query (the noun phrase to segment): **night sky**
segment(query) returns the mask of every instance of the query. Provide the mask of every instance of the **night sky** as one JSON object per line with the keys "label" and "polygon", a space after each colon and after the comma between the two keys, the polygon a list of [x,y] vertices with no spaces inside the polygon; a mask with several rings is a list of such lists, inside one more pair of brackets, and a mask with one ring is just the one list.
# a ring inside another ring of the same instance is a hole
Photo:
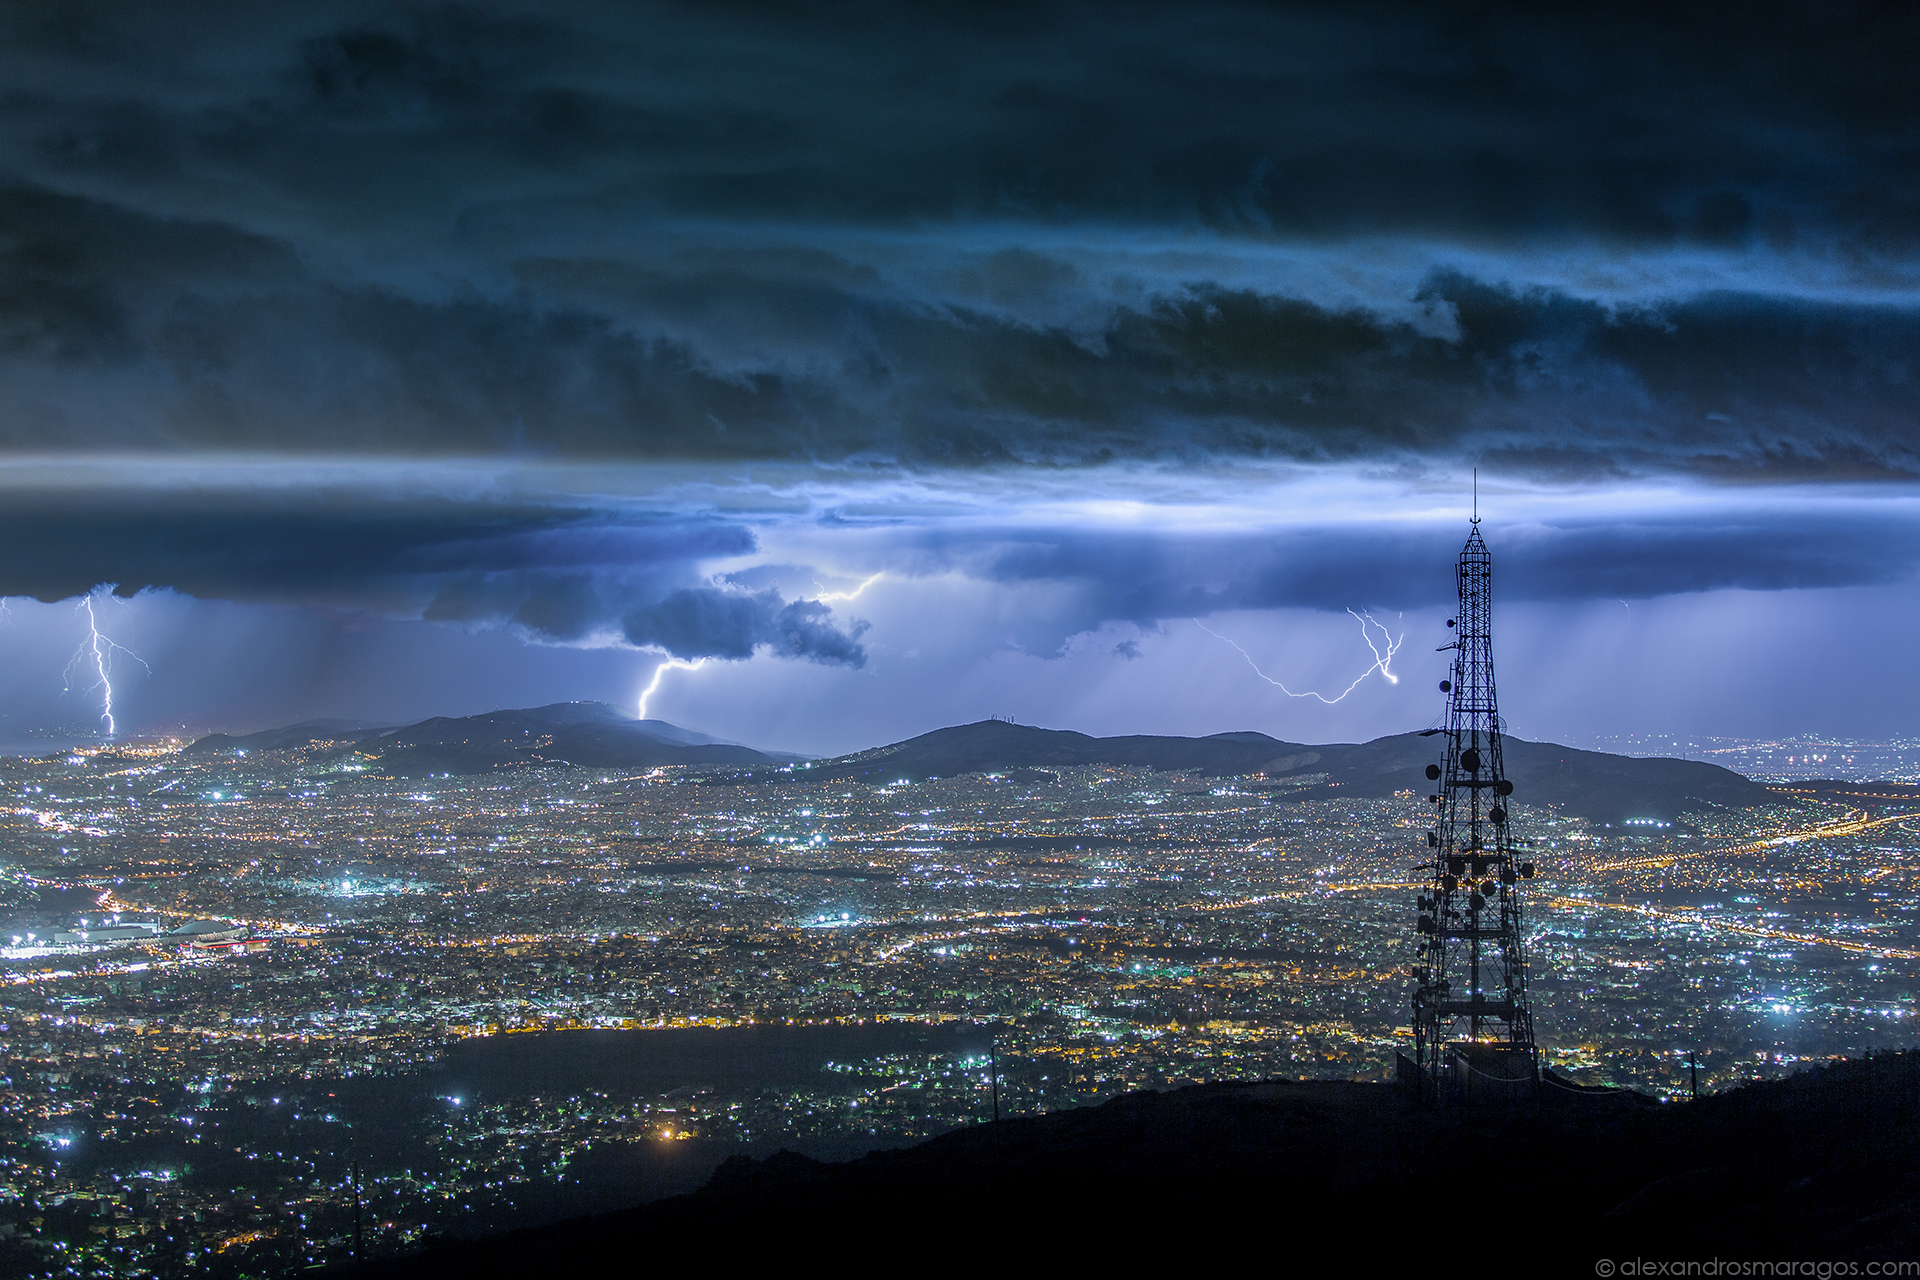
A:
{"label": "night sky", "polygon": [[751,744],[826,754],[992,715],[1098,733],[1260,730],[1298,741],[1355,740],[1435,722],[1453,558],[1466,534],[1472,469],[1496,567],[1496,662],[1513,732],[1576,742],[1611,733],[1907,735],[1920,680],[1908,653],[1920,610],[1920,9],[1758,4],[1557,12],[1496,6],[940,6],[346,5],[9,4],[0,10],[0,449],[0,734],[99,723],[92,673],[62,674],[92,611],[118,643],[114,710],[122,734],[349,717],[391,722],[580,697],[635,705],[665,656],[706,663],[664,673],[647,713]]}

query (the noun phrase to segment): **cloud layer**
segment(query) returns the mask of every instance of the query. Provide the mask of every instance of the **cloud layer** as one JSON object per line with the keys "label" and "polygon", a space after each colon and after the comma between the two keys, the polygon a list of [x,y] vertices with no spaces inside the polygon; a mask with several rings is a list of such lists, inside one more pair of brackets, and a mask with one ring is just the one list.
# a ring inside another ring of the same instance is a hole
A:
{"label": "cloud layer", "polygon": [[1593,477],[1673,469],[1729,479],[1914,474],[1915,104],[1905,86],[1912,18],[1815,16],[1789,6],[1742,24],[1406,8],[1295,10],[1219,5],[1180,12],[1053,5],[987,19],[939,7],[908,15],[495,6],[408,12],[317,8],[282,26],[215,15],[163,32],[110,9],[15,13],[6,56],[21,88],[0,110],[0,348],[8,368],[3,437],[15,447],[197,447],[389,452],[530,450],[632,458],[886,460],[929,466],[1143,457],[1474,458],[1520,473]]}
{"label": "cloud layer", "polygon": [[[781,7],[490,3],[404,8],[332,1],[284,14],[231,5],[159,17],[112,6],[17,7],[0,16],[0,551],[0,594],[58,600],[100,584],[498,630],[547,646],[648,648],[684,658],[774,655],[848,673],[916,645],[870,618],[852,583],[946,583],[993,619],[953,618],[974,648],[1053,659],[1094,633],[1106,658],[1131,669],[1182,618],[1289,609],[1442,608],[1466,469],[1505,493],[1494,537],[1505,598],[1544,606],[1729,591],[1908,590],[1920,541],[1909,498],[1920,475],[1920,99],[1910,89],[1920,16],[1782,5],[1725,13],[1326,5]],[[103,468],[88,482],[44,482],[35,469],[78,458]]]}
{"label": "cloud layer", "polygon": [[97,491],[16,494],[0,518],[0,540],[10,549],[0,570],[0,594],[60,600],[109,583],[124,597],[163,587],[206,598],[262,603],[288,603],[512,630],[535,642],[590,646],[618,641],[680,657],[746,658],[763,646],[778,656],[858,667],[865,662],[858,621],[844,626],[819,601],[786,601],[774,590],[748,591],[702,573],[702,563],[755,551],[755,533],[740,524],[697,515],[624,512],[618,519],[580,509],[408,499],[374,504],[307,492],[263,502],[236,494],[132,495]]}

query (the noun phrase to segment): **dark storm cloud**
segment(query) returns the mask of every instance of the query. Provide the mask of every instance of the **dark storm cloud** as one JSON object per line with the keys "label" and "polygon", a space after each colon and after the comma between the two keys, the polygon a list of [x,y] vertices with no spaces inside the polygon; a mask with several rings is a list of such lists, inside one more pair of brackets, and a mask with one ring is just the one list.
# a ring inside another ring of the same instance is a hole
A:
{"label": "dark storm cloud", "polygon": [[[1720,294],[1622,309],[1549,289],[1487,284],[1450,270],[1431,273],[1414,300],[1445,320],[1447,333],[1357,309],[1202,285],[1113,311],[1094,335],[1037,327],[959,305],[936,308],[852,292],[821,280],[772,282],[723,272],[601,272],[597,298],[428,299],[301,278],[272,245],[209,225],[172,223],[14,190],[14,241],[0,256],[0,351],[20,368],[3,430],[15,448],[56,448],[77,443],[404,452],[528,449],[647,458],[894,458],[918,465],[1230,455],[1327,460],[1475,455],[1504,470],[1562,478],[1676,469],[1716,478],[1793,479],[1915,475],[1920,313],[1900,308]],[[772,354],[717,363],[702,347],[732,316]],[[171,254],[195,283],[161,299],[148,284]],[[114,253],[89,258],[89,228],[101,228]],[[75,405],[124,400],[78,424]],[[619,307],[650,312],[651,325],[615,319]]]}
{"label": "dark storm cloud", "polygon": [[[866,658],[858,639],[865,625],[836,626],[829,607],[810,600],[784,601],[777,592],[694,585],[699,560],[752,552],[755,536],[741,525],[699,518],[628,516],[618,524],[592,512],[478,507],[431,501],[410,501],[405,509],[227,501],[217,512],[172,501],[123,500],[91,504],[81,517],[66,500],[14,499],[0,515],[0,594],[58,600],[110,582],[122,596],[161,586],[206,598],[314,604],[487,627],[507,626],[540,643],[568,643],[618,636],[683,657],[748,657],[760,645],[781,656],[857,666]],[[647,618],[672,619],[672,625],[645,627]]]}
{"label": "dark storm cloud", "polygon": [[[110,7],[16,10],[9,33],[18,89],[0,104],[0,163],[16,177],[0,198],[0,352],[10,365],[4,431],[16,448],[98,444],[420,451],[524,449],[646,457],[896,459],[923,465],[1150,456],[1473,457],[1520,471],[1589,477],[1665,468],[1752,479],[1912,473],[1914,312],[1868,296],[1915,265],[1917,100],[1906,75],[1920,18],[1780,6],[1719,18],[1494,9],[1037,6],[826,11],[489,5],[419,10],[310,9],[293,21],[209,9],[164,29]],[[1679,292],[1626,306],[1435,256],[1412,304],[1427,318],[1178,274],[1119,291],[1045,250],[976,244],[980,222],[1175,232],[1200,226],[1250,245],[1385,236],[1438,245],[1555,244],[1595,253],[1755,251],[1836,263],[1863,300]],[[923,237],[890,272],[802,241],[899,227]],[[751,230],[753,242],[653,245],[646,228],[688,218]]]}
{"label": "dark storm cloud", "polygon": [[766,645],[778,656],[801,657],[836,665],[864,666],[865,656],[857,640],[866,625],[856,623],[850,635],[837,630],[828,620],[832,611],[815,600],[784,603],[775,591],[744,593],[707,588],[679,590],[626,616],[621,623],[627,640],[638,646],[657,646],[680,656],[742,659],[751,655],[757,646]]}
{"label": "dark storm cloud", "polygon": [[[1911,241],[1912,179],[1898,169],[1917,117],[1907,73],[1919,23],[1903,10],[1777,4],[1656,14],[1639,7],[1200,5],[843,6],[481,5],[424,8],[316,7],[269,25],[211,7],[161,23],[105,7],[24,11],[9,34],[19,51],[61,72],[30,77],[10,109],[42,165],[152,182],[218,162],[318,201],[420,200],[435,186],[454,204],[513,186],[505,171],[596,182],[639,209],[876,222],[961,216],[1202,220],[1229,227],[1340,235],[1374,227],[1521,236],[1562,229],[1625,240],[1736,242],[1755,236],[1843,235],[1864,245]],[[181,61],[200,74],[179,86]]]}
{"label": "dark storm cloud", "polygon": [[[1752,485],[1919,478],[1920,96],[1910,86],[1920,15],[1779,5],[1733,11],[1250,5],[787,8],[488,4],[405,9],[334,2],[283,13],[246,5],[161,15],[107,5],[16,6],[0,21],[0,449],[692,462],[800,460],[835,478],[1019,466],[1070,493],[1076,468],[1115,460],[1332,462],[1413,474],[1472,461],[1508,476],[1581,485],[1655,474]],[[754,549],[740,520],[627,513],[616,499],[555,509],[359,495],[351,511],[250,507],[184,493],[153,509],[50,496],[0,517],[8,553],[0,591],[59,597],[107,580],[221,596],[365,607],[568,642],[604,633],[690,657],[774,653],[860,666],[860,629],[765,575],[710,581],[700,563]],[[1076,627],[1294,604],[1431,601],[1448,557],[1393,535],[1330,533],[1216,544],[1011,531],[995,547],[928,536],[922,551],[992,581],[1061,583],[1079,594],[1076,618],[1035,624],[1040,648]],[[1899,522],[1827,520],[1786,539],[1701,518],[1651,526],[1561,527],[1499,549],[1523,598],[1888,581],[1907,574],[1912,541]]]}
{"label": "dark storm cloud", "polygon": [[[1011,531],[921,541],[917,570],[948,566],[995,583],[1053,584],[1070,603],[1051,615],[1025,624],[1018,641],[1036,652],[1057,652],[1070,637],[1109,622],[1131,623],[1151,631],[1167,621],[1232,611],[1303,607],[1337,612],[1349,608],[1422,608],[1453,600],[1452,564],[1462,539],[1457,528],[1383,526],[1380,530],[1331,528],[1247,536]],[[1911,581],[1920,566],[1920,530],[1903,514],[1747,510],[1718,518],[1665,516],[1604,522],[1489,527],[1502,602],[1636,599],[1730,588],[1758,591],[1872,585]]]}
{"label": "dark storm cloud", "polygon": [[502,574],[611,564],[666,571],[701,558],[745,553],[754,547],[753,534],[736,524],[660,517],[612,526],[591,512],[460,506],[444,501],[420,500],[370,509],[350,504],[226,500],[214,511],[197,501],[137,499],[119,495],[105,501],[15,495],[0,514],[0,593],[58,600],[111,581],[126,595],[148,587],[171,586],[195,595],[255,599],[306,598],[381,580],[411,591],[412,584],[458,573]]}

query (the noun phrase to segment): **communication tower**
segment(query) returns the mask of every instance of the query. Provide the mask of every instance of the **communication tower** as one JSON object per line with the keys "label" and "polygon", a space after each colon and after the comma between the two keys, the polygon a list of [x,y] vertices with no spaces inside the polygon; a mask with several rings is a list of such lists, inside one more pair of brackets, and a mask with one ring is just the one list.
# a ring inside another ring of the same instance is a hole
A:
{"label": "communication tower", "polygon": [[1426,838],[1431,861],[1416,868],[1431,873],[1417,904],[1420,954],[1414,970],[1413,1023],[1418,1071],[1447,1097],[1530,1088],[1536,1077],[1536,1057],[1527,991],[1520,886],[1534,875],[1534,864],[1517,860],[1507,807],[1513,788],[1505,773],[1491,649],[1491,555],[1480,533],[1477,512],[1457,564],[1458,615],[1447,624],[1453,631],[1451,673],[1439,686],[1448,696],[1446,727],[1435,732],[1445,735],[1445,764],[1427,766],[1426,777],[1438,786],[1428,798],[1435,821]]}

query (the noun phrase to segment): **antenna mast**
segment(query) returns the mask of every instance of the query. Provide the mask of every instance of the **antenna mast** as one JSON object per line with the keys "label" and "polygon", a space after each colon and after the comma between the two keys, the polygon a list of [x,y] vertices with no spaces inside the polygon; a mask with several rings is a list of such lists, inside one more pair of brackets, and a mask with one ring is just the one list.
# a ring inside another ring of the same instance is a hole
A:
{"label": "antenna mast", "polygon": [[1417,1064],[1421,1073],[1453,1096],[1531,1087],[1537,1073],[1522,934],[1520,883],[1533,877],[1533,863],[1517,861],[1506,807],[1513,788],[1505,774],[1491,650],[1491,556],[1478,528],[1476,469],[1474,519],[1456,568],[1460,613],[1447,625],[1454,629],[1452,675],[1439,686],[1448,696],[1445,764],[1428,766],[1425,775],[1439,787],[1427,800],[1435,809],[1434,829],[1426,836],[1432,861],[1419,867],[1430,875],[1418,904],[1420,957],[1414,970],[1413,1014]]}

